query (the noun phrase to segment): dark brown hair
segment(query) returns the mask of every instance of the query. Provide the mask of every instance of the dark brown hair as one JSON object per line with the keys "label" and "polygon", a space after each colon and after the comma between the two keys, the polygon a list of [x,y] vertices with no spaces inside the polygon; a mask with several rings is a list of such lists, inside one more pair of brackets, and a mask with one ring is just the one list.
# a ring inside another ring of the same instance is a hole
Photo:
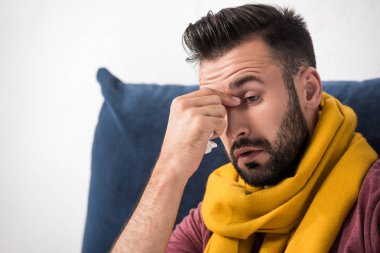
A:
{"label": "dark brown hair", "polygon": [[274,57],[280,64],[284,72],[284,76],[293,75],[297,73],[299,68],[303,66],[309,66],[316,67],[316,63],[312,40],[303,18],[295,13],[292,9],[276,7],[262,4],[250,4],[232,8],[225,8],[215,14],[211,11],[205,16],[193,24],[189,24],[183,35],[183,42],[185,49],[190,56],[185,61],[192,62],[198,62],[202,60],[211,60],[216,59],[224,54],[231,49],[252,38],[257,37],[263,39],[271,49]]}

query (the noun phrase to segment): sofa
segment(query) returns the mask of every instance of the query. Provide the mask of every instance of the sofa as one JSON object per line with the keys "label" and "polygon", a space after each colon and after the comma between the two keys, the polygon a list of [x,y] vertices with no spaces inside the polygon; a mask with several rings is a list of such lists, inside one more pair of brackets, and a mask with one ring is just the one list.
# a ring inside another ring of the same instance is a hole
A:
{"label": "sofa", "polygon": [[[105,68],[100,68],[97,73],[97,77],[104,99],[94,137],[92,152],[91,174],[87,215],[84,233],[82,252],[87,253],[108,252],[128,219],[131,215],[145,186],[159,153],[166,127],[171,101],[177,96],[196,90],[198,86],[143,84],[128,84],[121,81]],[[380,78],[362,81],[323,81],[323,89],[354,109],[358,116],[357,131],[362,133],[378,153],[380,153],[380,132],[378,128],[380,124]],[[208,175],[215,169],[228,162],[226,155],[220,140],[216,140],[218,147],[204,157],[199,169],[190,179],[186,187],[180,206],[176,222],[180,222],[184,216],[202,200]]]}

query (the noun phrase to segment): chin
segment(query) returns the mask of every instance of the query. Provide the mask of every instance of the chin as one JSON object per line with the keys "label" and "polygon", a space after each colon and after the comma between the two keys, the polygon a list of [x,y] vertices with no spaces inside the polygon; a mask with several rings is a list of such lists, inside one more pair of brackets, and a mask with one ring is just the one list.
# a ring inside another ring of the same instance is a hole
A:
{"label": "chin", "polygon": [[252,162],[241,167],[234,165],[238,173],[243,180],[248,184],[255,187],[265,187],[272,186],[276,185],[285,179],[294,175],[293,173],[289,173],[289,170],[278,170],[272,168],[267,164],[263,164]]}

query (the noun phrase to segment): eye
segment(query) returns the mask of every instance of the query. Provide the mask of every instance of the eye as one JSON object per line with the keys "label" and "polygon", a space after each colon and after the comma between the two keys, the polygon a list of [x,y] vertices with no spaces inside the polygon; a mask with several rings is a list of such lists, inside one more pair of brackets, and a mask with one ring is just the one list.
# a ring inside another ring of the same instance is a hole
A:
{"label": "eye", "polygon": [[249,96],[245,98],[244,98],[243,102],[244,100],[244,103],[248,104],[252,104],[260,100],[260,96],[258,95],[254,96]]}

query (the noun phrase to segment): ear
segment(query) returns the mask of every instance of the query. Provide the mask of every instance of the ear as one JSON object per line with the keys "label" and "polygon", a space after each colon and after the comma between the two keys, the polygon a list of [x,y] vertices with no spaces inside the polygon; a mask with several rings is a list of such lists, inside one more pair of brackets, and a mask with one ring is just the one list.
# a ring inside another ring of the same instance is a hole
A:
{"label": "ear", "polygon": [[307,68],[302,71],[301,71],[300,75],[301,97],[300,95],[301,102],[304,106],[307,111],[307,109],[316,110],[319,106],[321,101],[322,95],[322,85],[319,74],[315,68],[311,67],[307,67]]}

